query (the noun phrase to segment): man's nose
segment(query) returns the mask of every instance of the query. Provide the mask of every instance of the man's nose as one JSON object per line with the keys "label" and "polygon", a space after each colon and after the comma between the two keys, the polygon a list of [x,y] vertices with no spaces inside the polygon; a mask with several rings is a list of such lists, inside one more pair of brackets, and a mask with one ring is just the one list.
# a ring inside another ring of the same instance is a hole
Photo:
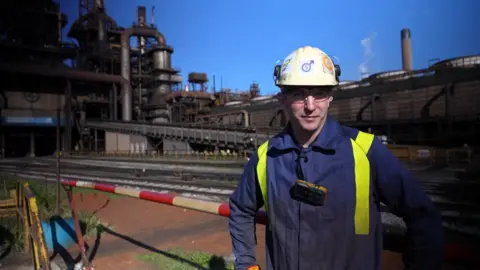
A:
{"label": "man's nose", "polygon": [[310,95],[306,97],[304,101],[304,105],[307,110],[311,111],[315,110],[315,98]]}

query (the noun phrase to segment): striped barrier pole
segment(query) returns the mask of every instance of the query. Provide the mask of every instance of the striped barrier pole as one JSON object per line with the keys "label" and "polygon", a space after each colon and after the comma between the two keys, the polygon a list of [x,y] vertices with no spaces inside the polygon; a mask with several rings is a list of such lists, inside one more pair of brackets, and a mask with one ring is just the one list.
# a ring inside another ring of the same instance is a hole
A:
{"label": "striped barrier pole", "polygon": [[[137,198],[144,200],[190,209],[222,216],[229,217],[230,214],[229,203],[219,203],[196,199],[183,197],[178,195],[168,194],[164,194],[152,191],[140,190],[133,188],[120,187],[112,185],[96,183],[84,181],[79,181],[68,179],[62,179],[62,184],[67,186],[85,188]],[[445,259],[453,261],[459,261],[478,266],[480,264],[479,253],[461,245],[452,244],[448,244],[445,248]],[[267,214],[263,211],[258,211],[256,217],[257,224],[267,225]]]}
{"label": "striped barrier pole", "polygon": [[[132,197],[163,204],[175,206],[198,211],[209,213],[226,217],[230,217],[230,208],[228,203],[220,203],[184,197],[182,196],[170,194],[164,194],[156,192],[144,190],[139,190],[132,188],[121,187],[107,184],[96,183],[84,181],[79,181],[68,179],[62,179],[62,184],[68,186],[85,188]],[[256,218],[257,223],[265,225],[267,224],[267,217],[265,211],[258,211]]]}

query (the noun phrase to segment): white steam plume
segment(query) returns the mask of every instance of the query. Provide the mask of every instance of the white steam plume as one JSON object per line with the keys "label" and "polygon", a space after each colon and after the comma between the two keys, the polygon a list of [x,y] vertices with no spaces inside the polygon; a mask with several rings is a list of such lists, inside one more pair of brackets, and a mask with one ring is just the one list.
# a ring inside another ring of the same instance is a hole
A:
{"label": "white steam plume", "polygon": [[364,59],[363,61],[358,67],[361,77],[368,74],[369,70],[368,65],[370,60],[373,58],[374,54],[372,50],[372,44],[377,34],[374,32],[360,41],[360,43],[363,49]]}

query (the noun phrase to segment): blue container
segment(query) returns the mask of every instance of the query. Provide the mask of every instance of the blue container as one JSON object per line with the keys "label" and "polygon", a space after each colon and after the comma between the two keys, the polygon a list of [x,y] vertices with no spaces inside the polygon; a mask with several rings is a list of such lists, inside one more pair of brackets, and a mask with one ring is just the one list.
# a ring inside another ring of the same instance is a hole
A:
{"label": "blue container", "polygon": [[54,217],[47,221],[42,221],[42,227],[47,248],[49,252],[54,251],[59,252],[63,250],[71,247],[75,244],[77,240],[75,232],[75,227],[73,218],[62,219],[58,217]]}

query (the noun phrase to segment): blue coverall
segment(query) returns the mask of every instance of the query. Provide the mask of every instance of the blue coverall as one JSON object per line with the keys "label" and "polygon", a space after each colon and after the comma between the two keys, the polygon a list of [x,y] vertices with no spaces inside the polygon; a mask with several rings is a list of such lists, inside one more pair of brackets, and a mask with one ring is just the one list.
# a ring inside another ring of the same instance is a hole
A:
{"label": "blue coverall", "polygon": [[[387,205],[392,213],[403,218],[407,226],[407,247],[403,257],[406,269],[430,270],[438,269],[443,257],[444,234],[439,214],[430,199],[422,190],[412,175],[380,140],[375,138],[367,155],[371,165],[371,183],[370,226],[368,235],[355,235],[353,219],[355,204],[354,164],[350,139],[357,136],[358,130],[340,125],[334,118],[327,117],[326,123],[316,140],[307,148],[298,145],[291,135],[291,129],[287,128],[281,133],[270,139],[267,154],[268,209],[270,228],[266,230],[266,247],[267,269],[284,270],[376,270],[381,268],[382,240],[381,215],[379,209],[379,201]],[[257,178],[256,165],[259,159],[254,153],[247,164],[237,188],[231,196],[229,226],[233,247],[233,252],[236,257],[235,269],[244,269],[256,263],[255,252],[256,241],[255,228],[255,214],[264,204]],[[293,200],[288,192],[297,178],[296,168],[297,160],[300,153],[305,157],[300,160],[305,180],[326,187],[328,191],[328,198],[324,206],[313,206]]]}

